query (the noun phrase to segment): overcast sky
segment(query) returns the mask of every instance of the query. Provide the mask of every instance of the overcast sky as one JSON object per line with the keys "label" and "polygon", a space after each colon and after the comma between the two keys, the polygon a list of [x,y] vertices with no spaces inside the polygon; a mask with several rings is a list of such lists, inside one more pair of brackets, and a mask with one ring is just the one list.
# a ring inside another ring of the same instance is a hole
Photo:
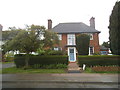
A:
{"label": "overcast sky", "polygon": [[102,42],[104,41],[108,41],[109,33],[108,27],[109,25],[109,16],[110,16],[114,5],[117,0],[0,0],[0,24],[4,25],[3,26],[3,30],[7,30],[9,26],[10,27],[14,26],[23,28],[26,25],[24,24],[32,25],[30,24],[40,25],[44,25],[47,29],[47,21],[48,19],[52,19],[53,25],[53,27],[58,24],[60,23],[67,22],[82,22],[88,25],[89,25],[89,21],[92,16],[95,17],[95,25],[97,30],[101,31],[100,36],[99,34],[100,44],[104,43]]}

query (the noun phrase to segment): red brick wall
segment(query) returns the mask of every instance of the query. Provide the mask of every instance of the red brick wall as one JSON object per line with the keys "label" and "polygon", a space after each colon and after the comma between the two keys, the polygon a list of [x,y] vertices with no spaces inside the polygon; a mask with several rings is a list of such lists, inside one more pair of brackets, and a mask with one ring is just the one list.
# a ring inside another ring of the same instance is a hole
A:
{"label": "red brick wall", "polygon": [[66,51],[67,50],[65,46],[67,45],[67,34],[62,34],[62,41],[61,39],[60,45],[62,48],[62,50]]}
{"label": "red brick wall", "polygon": [[[98,33],[94,33],[93,36],[93,40],[90,40],[90,46],[93,46],[94,48],[94,53],[99,53],[100,52],[99,39],[99,34]],[[60,47],[62,47],[62,50],[65,51],[68,49],[65,47],[67,44],[67,34],[62,34],[62,41],[60,43]],[[77,33],[76,35],[78,35]]]}
{"label": "red brick wall", "polygon": [[94,33],[93,36],[93,40],[90,40],[90,45],[93,46],[94,46],[94,53],[99,53],[100,51],[99,41],[99,37],[98,33]]}

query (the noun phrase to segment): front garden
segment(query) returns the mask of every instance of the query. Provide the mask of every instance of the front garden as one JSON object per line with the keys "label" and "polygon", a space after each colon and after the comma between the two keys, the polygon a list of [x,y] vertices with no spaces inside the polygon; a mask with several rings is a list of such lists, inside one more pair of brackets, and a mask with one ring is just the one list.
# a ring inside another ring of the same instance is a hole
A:
{"label": "front garden", "polygon": [[111,56],[105,55],[95,55],[93,56],[78,56],[78,63],[80,67],[82,67],[84,63],[86,66],[86,70],[83,72],[88,73],[120,73],[120,58],[119,60],[120,56],[116,55]]}

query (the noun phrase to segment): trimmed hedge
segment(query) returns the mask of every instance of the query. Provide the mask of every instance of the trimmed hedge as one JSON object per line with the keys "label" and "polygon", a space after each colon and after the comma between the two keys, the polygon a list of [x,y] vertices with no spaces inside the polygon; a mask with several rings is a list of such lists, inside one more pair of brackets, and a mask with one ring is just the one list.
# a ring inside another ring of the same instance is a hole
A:
{"label": "trimmed hedge", "polygon": [[[47,55],[43,56],[30,56],[29,62],[28,62],[30,66],[36,65],[37,64],[44,65],[57,64],[64,64],[68,65],[68,56],[63,56],[59,55],[45,56]],[[25,65],[25,56],[15,56],[15,59],[14,60],[17,68],[22,67]]]}
{"label": "trimmed hedge", "polygon": [[78,62],[79,66],[83,66],[81,65],[86,64],[86,66],[90,67],[91,66],[105,66],[116,65],[120,66],[120,56],[78,56]]}

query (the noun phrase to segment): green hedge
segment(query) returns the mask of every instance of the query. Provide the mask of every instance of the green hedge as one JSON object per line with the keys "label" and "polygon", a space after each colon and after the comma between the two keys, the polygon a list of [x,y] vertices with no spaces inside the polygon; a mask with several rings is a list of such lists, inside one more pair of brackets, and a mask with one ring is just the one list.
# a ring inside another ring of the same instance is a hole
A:
{"label": "green hedge", "polygon": [[86,64],[86,66],[90,67],[91,66],[105,66],[116,65],[120,66],[120,56],[78,56],[78,62],[79,66],[83,66],[81,65]]}
{"label": "green hedge", "polygon": [[[67,56],[59,55],[45,56],[47,55],[43,56],[30,56],[29,62],[28,62],[30,66],[36,65],[37,64],[44,65],[57,64],[64,64],[68,65],[68,57]],[[15,60],[16,67],[21,67],[25,65],[25,56],[15,56],[14,62]]]}

